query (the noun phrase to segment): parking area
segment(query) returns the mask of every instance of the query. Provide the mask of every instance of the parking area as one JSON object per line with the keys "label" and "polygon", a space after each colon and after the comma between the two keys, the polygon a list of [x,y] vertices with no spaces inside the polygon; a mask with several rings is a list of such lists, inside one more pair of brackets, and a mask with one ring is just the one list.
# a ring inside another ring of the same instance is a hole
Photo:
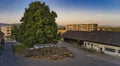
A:
{"label": "parking area", "polygon": [[113,56],[104,54],[102,53],[96,52],[92,52],[88,50],[84,50],[77,47],[71,44],[66,42],[61,42],[61,41],[57,44],[61,44],[60,45],[68,47],[68,49],[74,53],[76,56],[77,54],[77,58],[78,57],[81,55],[89,57],[94,59],[99,60],[105,61],[113,63],[118,64],[120,65],[119,60],[120,62],[120,57]]}
{"label": "parking area", "polygon": [[86,52],[78,49],[72,46],[68,43],[62,42],[60,42],[57,44],[68,47],[69,50],[74,53],[75,57],[76,58],[67,58],[63,60],[54,61],[40,60],[35,60],[27,58],[20,57],[13,54],[12,49],[12,45],[16,43],[14,42],[6,42],[5,47],[2,53],[0,64],[0,66],[120,66],[120,65],[111,61],[104,60],[106,59],[106,58],[103,60],[97,57],[97,56],[93,58],[94,55],[90,54],[89,54]]}

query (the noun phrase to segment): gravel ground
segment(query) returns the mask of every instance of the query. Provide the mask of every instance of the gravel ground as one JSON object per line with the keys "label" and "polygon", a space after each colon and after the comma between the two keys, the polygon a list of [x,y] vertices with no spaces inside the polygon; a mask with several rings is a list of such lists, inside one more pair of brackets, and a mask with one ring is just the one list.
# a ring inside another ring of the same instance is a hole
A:
{"label": "gravel ground", "polygon": [[[27,58],[20,57],[16,56],[13,54],[11,45],[16,43],[14,42],[6,42],[5,47],[5,48],[2,52],[2,54],[0,62],[0,66],[44,66],[42,65],[46,66],[120,66],[120,65],[118,65],[118,64],[107,61],[94,58],[84,55],[86,53],[82,53],[78,50],[80,49],[73,48],[75,47],[69,46],[69,45],[65,43],[66,44],[63,46],[67,46],[69,49],[70,50],[75,54],[75,58],[72,59],[68,58],[64,60],[53,61],[41,60],[34,60]],[[62,44],[60,45],[65,44],[61,42],[58,44]]]}
{"label": "gravel ground", "polygon": [[83,50],[81,49],[75,48],[75,45],[73,48],[73,45],[69,43],[63,42],[59,42],[58,44],[62,46],[66,46],[69,50],[73,51],[73,53],[77,55],[79,58],[79,54],[80,55],[86,56],[97,60],[100,60],[113,63],[120,65],[120,57],[116,57],[114,56],[108,55],[101,53],[95,52],[95,53],[88,51]]}

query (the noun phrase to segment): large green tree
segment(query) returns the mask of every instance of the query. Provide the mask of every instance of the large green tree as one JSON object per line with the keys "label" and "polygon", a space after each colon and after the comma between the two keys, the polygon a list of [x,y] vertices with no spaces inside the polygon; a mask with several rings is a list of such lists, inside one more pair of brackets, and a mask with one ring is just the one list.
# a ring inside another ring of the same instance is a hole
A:
{"label": "large green tree", "polygon": [[20,42],[30,47],[31,47],[35,44],[44,44],[51,43],[55,43],[57,42],[59,37],[57,33],[58,30],[57,25],[55,21],[57,19],[54,19],[58,17],[57,16],[56,12],[50,10],[50,8],[44,3],[39,2],[41,1],[34,1],[36,2],[31,2],[33,3],[29,4],[29,7],[25,9],[25,11],[24,15],[21,19],[21,23],[22,22],[20,26],[19,27],[18,29],[17,27],[17,34],[16,39]]}

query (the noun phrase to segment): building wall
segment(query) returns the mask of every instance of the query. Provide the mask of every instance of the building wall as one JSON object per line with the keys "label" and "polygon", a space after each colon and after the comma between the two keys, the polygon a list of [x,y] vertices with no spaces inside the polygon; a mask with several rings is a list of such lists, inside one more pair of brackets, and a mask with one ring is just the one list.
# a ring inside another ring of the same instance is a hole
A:
{"label": "building wall", "polygon": [[98,24],[68,24],[66,27],[67,31],[68,30],[81,31],[91,31],[98,30]]}
{"label": "building wall", "polygon": [[1,30],[4,34],[4,37],[10,37],[11,35],[11,27],[13,26],[1,26]]}
{"label": "building wall", "polygon": [[[103,53],[115,56],[120,56],[120,47],[108,45],[97,43],[89,42],[85,41],[84,44],[85,47],[89,49],[93,49],[99,52],[103,52]],[[109,50],[111,51],[108,51]],[[118,53],[118,51],[119,51],[119,52]]]}
{"label": "building wall", "polygon": [[58,33],[64,34],[62,33],[64,33],[68,30],[60,30],[59,28]]}

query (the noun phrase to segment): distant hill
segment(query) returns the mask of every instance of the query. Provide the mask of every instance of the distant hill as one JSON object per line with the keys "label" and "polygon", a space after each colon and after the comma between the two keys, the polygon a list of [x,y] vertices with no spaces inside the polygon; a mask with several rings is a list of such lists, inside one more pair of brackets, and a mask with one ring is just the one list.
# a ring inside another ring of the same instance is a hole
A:
{"label": "distant hill", "polygon": [[12,23],[14,24],[10,24],[10,25],[19,27],[20,23]]}
{"label": "distant hill", "polygon": [[13,25],[18,26],[20,25],[20,23],[16,23],[10,24],[4,23],[0,23],[0,27],[3,26],[15,26]]}
{"label": "distant hill", "polygon": [[6,26],[11,24],[1,23],[0,22],[0,27],[2,26]]}

